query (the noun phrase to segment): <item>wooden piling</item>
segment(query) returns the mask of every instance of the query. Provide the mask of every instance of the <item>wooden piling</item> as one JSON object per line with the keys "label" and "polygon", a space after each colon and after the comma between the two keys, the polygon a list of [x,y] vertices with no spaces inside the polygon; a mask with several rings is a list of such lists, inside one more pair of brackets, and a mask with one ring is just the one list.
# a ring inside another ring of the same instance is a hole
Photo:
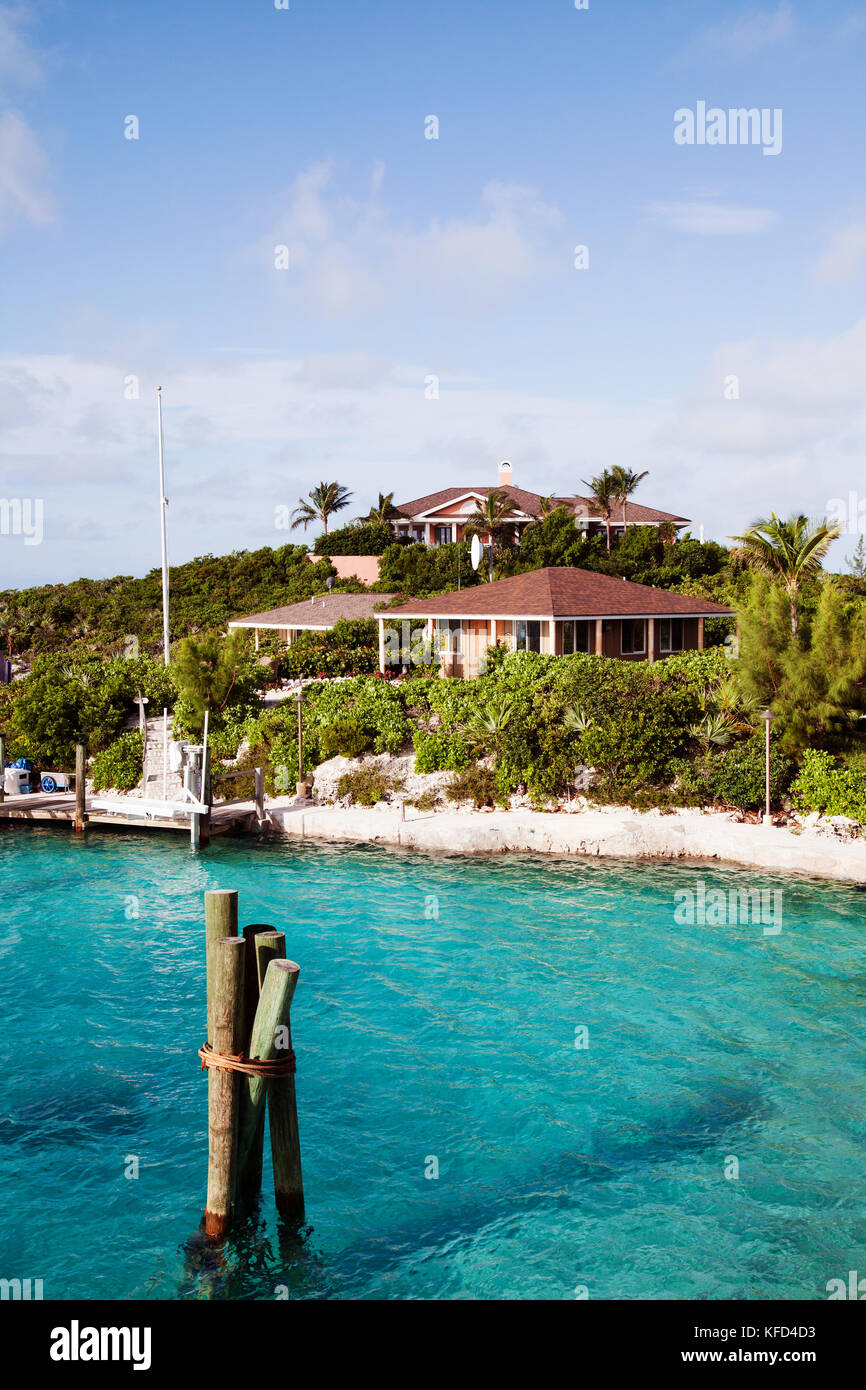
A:
{"label": "wooden piling", "polygon": [[205,917],[207,1027],[207,1039],[213,1046],[213,1004],[215,980],[215,946],[222,938],[237,937],[238,917],[238,894],[236,890],[212,890],[204,893]]}
{"label": "wooden piling", "polygon": [[84,832],[86,819],[85,808],[86,778],[86,766],[85,749],[83,744],[77,742],[75,750],[75,801],[74,832],[79,833]]}
{"label": "wooden piling", "polygon": [[[270,1080],[268,1091],[268,1114],[276,1207],[284,1221],[299,1226],[304,1222],[304,1201],[295,1080],[294,1073]],[[294,975],[285,1015],[285,1047],[291,1049],[290,1007],[300,968],[292,963],[287,963],[292,965]]]}
{"label": "wooden piling", "polygon": [[[249,1060],[271,1060],[286,1056],[286,1044],[290,1037],[289,1020],[291,1004],[300,968],[295,962],[273,958],[268,962],[249,1046]],[[238,1142],[238,1168],[246,1179],[255,1165],[254,1155],[256,1140],[264,1110],[266,1096],[270,1098],[286,1078],[279,1079],[250,1076],[244,1078],[247,1090]],[[272,1114],[271,1145],[275,1147]]]}
{"label": "wooden piling", "polygon": [[255,939],[255,952],[258,987],[260,993],[267,971],[267,967],[272,959],[286,960],[286,934],[269,928],[259,932]]}
{"label": "wooden piling", "polygon": [[248,1047],[260,993],[260,983],[256,955],[256,935],[272,933],[275,929],[269,924],[252,924],[244,927],[241,933],[245,942],[245,994],[244,1027],[245,1048]]}
{"label": "wooden piling", "polygon": [[[231,1225],[236,1192],[238,1123],[241,1075],[236,1071],[211,1067],[208,1071],[208,1113],[209,1155],[207,1197],[204,1221],[206,1236],[223,1237]],[[221,939],[214,949],[213,1051],[237,1057],[243,1050],[242,1030],[244,991],[245,942],[241,936]]]}
{"label": "wooden piling", "polygon": [[[243,928],[243,936],[246,943],[244,1044],[247,1057],[250,1053],[251,1037],[262,985],[270,959],[285,959],[285,935],[264,924],[253,924]],[[254,1137],[250,1141],[249,1152],[242,1156],[238,1173],[238,1197],[247,1209],[261,1192],[265,1117],[265,1105],[258,1107]],[[242,1077],[239,1127],[242,1134],[247,1126],[247,1113],[252,1103],[248,1077]]]}

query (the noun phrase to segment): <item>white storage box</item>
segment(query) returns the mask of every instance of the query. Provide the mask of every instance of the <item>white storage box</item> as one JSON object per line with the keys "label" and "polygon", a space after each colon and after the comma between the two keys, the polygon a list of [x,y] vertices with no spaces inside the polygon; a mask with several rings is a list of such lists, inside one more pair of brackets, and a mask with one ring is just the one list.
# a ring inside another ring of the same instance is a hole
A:
{"label": "white storage box", "polygon": [[4,778],[4,794],[14,796],[21,794],[21,783],[29,781],[30,775],[26,770],[10,767],[5,769]]}

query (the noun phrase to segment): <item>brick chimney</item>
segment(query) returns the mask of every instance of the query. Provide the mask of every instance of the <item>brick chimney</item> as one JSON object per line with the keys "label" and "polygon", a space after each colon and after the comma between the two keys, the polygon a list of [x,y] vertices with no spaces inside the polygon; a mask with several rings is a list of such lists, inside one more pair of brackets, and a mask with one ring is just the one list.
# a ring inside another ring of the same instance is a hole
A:
{"label": "brick chimney", "polygon": [[502,462],[499,466],[499,478],[498,485],[500,488],[507,487],[512,485],[512,465],[508,462]]}

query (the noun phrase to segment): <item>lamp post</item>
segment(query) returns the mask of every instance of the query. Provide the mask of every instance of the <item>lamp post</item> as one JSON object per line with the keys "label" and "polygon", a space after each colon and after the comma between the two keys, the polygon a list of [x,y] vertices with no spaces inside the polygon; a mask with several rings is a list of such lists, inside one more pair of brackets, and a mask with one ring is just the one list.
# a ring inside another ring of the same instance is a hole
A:
{"label": "lamp post", "polygon": [[770,726],[773,716],[770,710],[766,708],[761,717],[765,723],[765,796],[766,808],[763,820],[763,825],[772,825],[772,820],[770,812]]}
{"label": "lamp post", "polygon": [[303,776],[303,752],[302,705],[302,686],[300,686],[297,695],[298,725],[298,780],[296,786],[296,796],[301,797],[306,797],[306,785]]}

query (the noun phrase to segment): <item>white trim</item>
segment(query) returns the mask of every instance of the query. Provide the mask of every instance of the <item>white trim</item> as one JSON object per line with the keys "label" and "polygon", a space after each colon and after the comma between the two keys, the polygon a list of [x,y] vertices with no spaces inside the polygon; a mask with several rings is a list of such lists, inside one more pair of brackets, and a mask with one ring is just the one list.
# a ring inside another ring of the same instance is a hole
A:
{"label": "white trim", "polygon": [[[447,509],[458,508],[460,504],[470,499],[482,503],[486,500],[490,492],[503,490],[492,486],[486,493],[478,493],[470,491],[426,511],[418,513],[411,517],[406,524],[418,524],[422,522],[435,522],[445,519],[439,515],[444,512],[447,517]],[[519,520],[535,520],[533,516],[518,509],[506,521]],[[460,521],[467,519],[463,513],[459,517],[451,518]]]}
{"label": "white trim", "polygon": [[173,802],[165,800],[132,798],[98,798],[89,799],[86,804],[87,810],[121,814],[140,819],[148,816],[161,815],[173,818],[177,815],[196,814],[208,814],[211,809],[208,805],[193,798],[186,802]]}
{"label": "white trim", "polygon": [[[325,625],[306,624],[293,621],[289,622],[283,621],[273,623],[237,621],[229,621],[228,628],[236,628],[270,630],[295,630],[330,631],[339,619],[335,618],[332,623]],[[373,617],[378,616],[373,613]]]}
{"label": "white trim", "polygon": [[390,617],[409,618],[459,618],[475,621],[489,621],[493,619],[511,621],[523,620],[586,621],[594,621],[600,618],[606,620],[655,619],[715,617],[734,617],[735,613],[632,613],[624,614],[597,612],[589,614],[553,614],[548,612],[526,615],[522,613],[501,611],[486,614],[445,612],[437,613],[424,613],[402,609],[394,609],[375,616],[386,618]]}

